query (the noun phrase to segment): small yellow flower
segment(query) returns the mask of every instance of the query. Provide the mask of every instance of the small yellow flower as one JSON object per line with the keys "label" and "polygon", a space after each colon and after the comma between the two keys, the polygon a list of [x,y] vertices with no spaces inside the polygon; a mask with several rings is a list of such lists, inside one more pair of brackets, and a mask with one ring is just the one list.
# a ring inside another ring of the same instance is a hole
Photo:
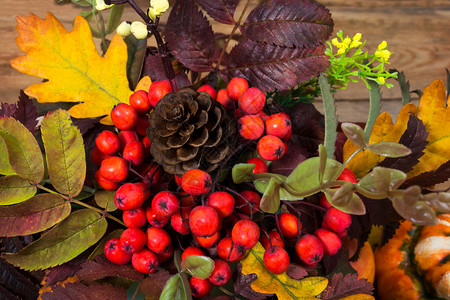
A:
{"label": "small yellow flower", "polygon": [[378,50],[383,50],[387,48],[387,43],[388,42],[385,41],[381,42],[378,46]]}
{"label": "small yellow flower", "polygon": [[385,84],[385,78],[383,77],[378,77],[377,80],[379,83],[380,84]]}
{"label": "small yellow flower", "polygon": [[339,50],[337,52],[338,55],[344,54],[347,48],[341,47],[343,48],[339,48]]}
{"label": "small yellow flower", "polygon": [[352,40],[356,42],[359,42],[362,36],[362,34],[360,33],[356,33]]}
{"label": "small yellow flower", "polygon": [[376,57],[384,59],[385,61],[389,61],[388,60],[391,54],[391,52],[387,50],[378,50],[374,52]]}
{"label": "small yellow flower", "polygon": [[148,14],[151,19],[154,20],[159,16],[163,14],[169,8],[169,4],[168,0],[150,0],[150,7],[148,11]]}
{"label": "small yellow flower", "polygon": [[350,43],[350,48],[356,48],[362,44],[362,42],[360,42],[361,36],[362,38],[362,34],[361,33],[357,33],[353,38],[351,44]]}
{"label": "small yellow flower", "polygon": [[351,39],[348,37],[346,37],[343,41],[344,46],[347,48],[350,44],[351,43]]}
{"label": "small yellow flower", "polygon": [[336,47],[340,48],[340,46],[339,46],[341,43],[340,44],[337,38],[333,38],[332,40],[332,44]]}
{"label": "small yellow flower", "polygon": [[107,9],[113,6],[115,4],[107,5],[105,4],[104,0],[96,0],[96,10],[100,11],[103,10]]}

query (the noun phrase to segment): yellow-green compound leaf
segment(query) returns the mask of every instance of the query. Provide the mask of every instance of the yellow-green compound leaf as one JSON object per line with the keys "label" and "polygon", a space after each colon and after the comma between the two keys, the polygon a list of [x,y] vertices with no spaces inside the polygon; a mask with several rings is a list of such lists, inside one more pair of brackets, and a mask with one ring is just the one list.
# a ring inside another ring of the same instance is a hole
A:
{"label": "yellow-green compound leaf", "polygon": [[114,200],[115,191],[114,191],[99,190],[95,192],[95,201],[99,207],[103,208],[107,211],[109,212],[117,210],[117,206],[115,205]]}
{"label": "yellow-green compound leaf", "polygon": [[3,175],[14,175],[16,174],[12,168],[9,162],[8,154],[5,142],[3,140],[0,135],[0,174]]}
{"label": "yellow-green compound leaf", "polygon": [[68,216],[72,210],[69,202],[65,202],[64,199],[57,195],[44,193],[35,196],[22,203],[16,205],[4,207],[0,207],[0,236],[20,236],[32,234],[45,230],[60,222]]}
{"label": "yellow-green compound leaf", "polygon": [[41,127],[42,137],[44,143],[49,176],[53,186],[60,193],[73,197],[77,196],[81,192],[86,174],[86,167],[85,152],[83,143],[83,139],[80,132],[76,126],[74,126],[70,118],[70,114],[66,111],[60,109],[50,113],[43,119]]}
{"label": "yellow-green compound leaf", "polygon": [[256,274],[258,278],[251,284],[251,288],[256,292],[270,294],[276,294],[278,298],[284,300],[293,299],[297,300],[302,299],[318,299],[315,297],[324,291],[328,284],[328,280],[323,277],[310,277],[299,280],[292,279],[285,273],[277,275],[269,272],[263,264],[264,248],[258,241],[257,245],[250,250],[245,258],[241,261],[243,275]]}
{"label": "yellow-green compound leaf", "polygon": [[75,212],[49,231],[42,235],[42,237],[29,245],[16,254],[6,254],[1,256],[15,266],[27,270],[34,270],[45,269],[62,264],[76,257],[101,239],[105,233],[107,226],[107,222],[103,216],[96,212],[87,209],[83,209]]}
{"label": "yellow-green compound leaf", "polygon": [[29,181],[20,177],[16,175],[12,175],[8,176],[0,177],[0,205],[10,205],[20,203],[34,196],[37,190],[35,186],[31,185]]}
{"label": "yellow-green compound leaf", "polygon": [[7,149],[9,162],[16,174],[25,179],[38,183],[42,181],[44,174],[44,162],[41,151],[37,142],[30,131],[20,122],[10,117],[2,117],[0,120],[0,135],[4,140]]}

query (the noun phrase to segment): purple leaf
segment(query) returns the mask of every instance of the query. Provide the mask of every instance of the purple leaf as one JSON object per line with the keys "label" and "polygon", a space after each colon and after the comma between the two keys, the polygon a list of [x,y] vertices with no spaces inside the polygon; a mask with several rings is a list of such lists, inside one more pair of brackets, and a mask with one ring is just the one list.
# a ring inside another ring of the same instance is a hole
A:
{"label": "purple leaf", "polygon": [[399,170],[408,173],[419,162],[419,158],[424,155],[423,151],[428,144],[427,137],[428,137],[428,133],[423,123],[419,118],[412,114],[411,114],[408,121],[407,127],[405,131],[401,137],[399,143],[404,145],[411,149],[412,153],[406,156],[401,157],[397,158],[387,158],[380,163],[379,166],[391,168]]}
{"label": "purple leaf", "polygon": [[249,299],[256,300],[263,300],[273,295],[271,294],[265,294],[259,293],[255,291],[251,288],[251,283],[257,279],[257,275],[255,274],[245,275],[241,273],[242,267],[240,263],[238,263],[235,270],[234,275],[234,287],[235,293]]}
{"label": "purple leaf", "polygon": [[0,110],[0,117],[14,117],[15,113],[17,109],[17,104],[1,103]]}
{"label": "purple leaf", "polygon": [[52,292],[47,292],[42,294],[41,297],[44,300],[50,300],[73,299],[97,299],[120,300],[126,300],[127,298],[125,289],[119,286],[115,286],[108,284],[104,284],[94,283],[87,286],[80,283],[67,283],[63,286],[57,285],[51,287]]}
{"label": "purple leaf", "polygon": [[450,161],[443,164],[436,170],[424,173],[409,179],[403,184],[409,186],[414,185],[418,185],[422,187],[426,187],[445,182],[450,178]]}
{"label": "purple leaf", "polygon": [[265,1],[258,6],[250,13],[245,22],[240,28],[245,38],[255,41],[287,47],[301,47],[310,48],[322,44],[329,38],[333,31],[334,24],[329,10],[313,1],[305,0],[274,0],[270,1]]}
{"label": "purple leaf", "polygon": [[80,131],[80,132],[83,136],[88,131],[94,127],[100,120],[102,118],[90,118],[76,119],[78,118],[71,117],[72,121],[75,126],[77,126]]}
{"label": "purple leaf", "polygon": [[215,43],[213,31],[207,19],[197,7],[193,0],[177,1],[170,14],[164,33],[169,48],[172,54],[184,65],[190,69],[200,72],[205,72],[213,70],[212,64],[215,51]]}
{"label": "purple leaf", "polygon": [[308,80],[326,68],[329,62],[324,54],[324,47],[320,46],[315,48],[290,48],[255,42],[249,40],[240,43],[231,50],[229,62],[220,73],[226,81],[230,81],[234,77],[242,77],[247,79],[251,84],[265,92],[276,89],[283,90],[296,86],[297,84]]}
{"label": "purple leaf", "polygon": [[298,265],[294,263],[290,263],[288,269],[286,270],[286,274],[290,277],[298,280],[303,278],[307,276],[308,274],[307,270],[299,265]]}
{"label": "purple leaf", "polygon": [[34,132],[35,129],[38,123],[37,119],[38,115],[37,110],[32,101],[21,89],[19,99],[17,103],[17,108],[15,112],[14,118],[24,124],[29,131]]}
{"label": "purple leaf", "polygon": [[365,279],[358,279],[356,274],[346,274],[345,276],[341,273],[337,273],[339,274],[334,274],[325,290],[321,295],[321,299],[330,300],[341,299],[347,296],[361,294],[367,294],[372,295],[373,290],[374,288],[372,284]]}
{"label": "purple leaf", "polygon": [[307,159],[308,151],[300,146],[291,142],[288,142],[288,149],[290,149],[286,153],[281,159],[273,161],[270,163],[268,172],[273,173],[280,174],[285,176],[289,176],[294,169],[302,162]]}
{"label": "purple leaf", "polygon": [[233,16],[236,8],[240,0],[195,0],[208,14],[211,17],[215,20],[221,23],[228,24],[235,24]]}
{"label": "purple leaf", "polygon": [[156,272],[150,275],[144,279],[141,283],[140,287],[139,287],[141,292],[150,299],[157,299],[159,298],[164,287],[166,283],[172,275],[167,270],[161,269]]}
{"label": "purple leaf", "polygon": [[80,263],[81,264],[83,260],[81,259],[77,259],[77,258],[58,266],[48,269],[48,272],[44,280],[45,283],[44,286],[50,286],[62,281],[66,280],[69,277],[73,276],[77,271],[81,269]]}
{"label": "purple leaf", "polygon": [[[22,299],[35,299],[38,297],[38,293],[39,289],[23,274],[16,269],[2,258],[0,258],[0,287],[3,286],[8,288],[10,292]],[[5,299],[2,296],[2,292],[0,289],[0,299]]]}

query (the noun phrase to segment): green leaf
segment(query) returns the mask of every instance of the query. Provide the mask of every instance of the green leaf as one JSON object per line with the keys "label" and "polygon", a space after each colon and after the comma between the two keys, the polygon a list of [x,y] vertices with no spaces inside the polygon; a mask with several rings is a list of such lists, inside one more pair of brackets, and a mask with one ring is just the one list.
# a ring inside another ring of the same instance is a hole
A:
{"label": "green leaf", "polygon": [[[319,179],[320,157],[313,157],[304,161],[297,166],[292,172],[287,179],[286,182],[293,189],[297,192],[301,193],[305,193],[304,197],[311,195],[317,192],[317,191],[308,192],[311,190],[316,189],[321,187],[321,182],[320,184]],[[325,169],[323,177],[323,183],[335,180],[339,176],[343,169],[343,165],[340,163],[332,159],[327,159],[327,163]]]}
{"label": "green leaf", "polygon": [[117,206],[115,205],[114,200],[115,191],[97,190],[94,197],[96,202],[99,207],[106,209],[107,212],[109,212],[117,210]]}
{"label": "green leaf", "polygon": [[369,91],[369,101],[370,99],[369,106],[369,112],[367,121],[365,127],[364,131],[365,137],[365,141],[368,142],[370,137],[371,132],[376,120],[380,113],[381,109],[381,93],[380,91],[381,87],[377,82],[369,80],[368,82],[367,82],[370,88]]}
{"label": "green leaf", "polygon": [[276,179],[272,177],[269,182],[265,191],[261,199],[260,205],[260,209],[265,212],[271,213],[275,213],[279,208],[280,204],[280,184]]}
{"label": "green leaf", "polygon": [[367,146],[366,149],[374,153],[375,154],[388,157],[400,157],[405,156],[411,154],[411,150],[407,147],[401,144],[393,142],[381,142],[373,144]]}
{"label": "green leaf", "polygon": [[183,282],[182,276],[180,273],[176,273],[178,274],[173,275],[167,282],[163,290],[159,299],[162,300],[185,300],[190,299],[192,298],[187,296],[191,294],[187,292]]}
{"label": "green leaf", "polygon": [[6,145],[2,137],[0,135],[0,174],[3,175],[16,175],[9,162],[8,154],[7,150]]}
{"label": "green leaf", "polygon": [[319,169],[319,182],[322,183],[323,183],[323,176],[325,171],[327,160],[327,151],[325,147],[321,144],[319,146],[319,156],[320,160]]}
{"label": "green leaf", "polygon": [[354,193],[352,187],[352,183],[348,182],[342,186],[338,189],[329,189],[325,190],[325,194],[327,198],[331,205],[342,211],[350,214],[359,215],[363,215],[367,212],[364,204],[358,195]]}
{"label": "green leaf", "polygon": [[123,4],[121,5],[116,5],[112,6],[109,12],[108,22],[107,23],[106,30],[106,34],[109,34],[114,32],[118,26],[121,20],[121,19],[123,12],[124,6]]}
{"label": "green leaf", "polygon": [[51,112],[43,119],[41,127],[42,137],[44,143],[49,176],[52,184],[57,191],[71,197],[75,197],[81,192],[86,174],[86,166],[85,153],[82,135],[76,126],[71,121],[69,112],[60,109]]}
{"label": "green leaf", "polygon": [[16,175],[12,175],[8,176],[0,177],[0,205],[10,205],[20,203],[30,198],[36,194],[37,188],[31,184],[28,180],[22,178]]}
{"label": "green leaf", "polygon": [[73,3],[77,5],[85,7],[90,6],[95,6],[95,0],[90,1],[88,0],[71,0],[72,2]]}
{"label": "green leaf", "polygon": [[244,182],[248,182],[253,180],[253,170],[256,166],[253,164],[240,163],[234,165],[232,170],[232,174],[233,182],[237,184]]}
{"label": "green leaf", "polygon": [[45,269],[59,265],[68,261],[76,257],[101,239],[105,232],[107,227],[107,222],[104,217],[98,213],[88,209],[84,209],[75,212],[56,226],[41,236],[41,238],[30,244],[26,247],[16,254],[6,254],[1,256],[15,266],[27,270],[34,270]]}
{"label": "green leaf", "polygon": [[12,118],[6,117],[2,117],[0,120],[0,136],[3,138],[7,148],[9,162],[16,174],[25,179],[38,183],[42,181],[44,174],[44,162],[40,148],[36,140],[30,131],[20,122]]}
{"label": "green leaf", "polygon": [[22,203],[16,205],[4,207],[0,207],[0,236],[22,236],[37,233],[47,229],[60,222],[70,214],[71,210],[70,202],[65,202],[64,199],[57,195],[44,193],[35,196]]}
{"label": "green leaf", "polygon": [[87,259],[90,260],[94,260],[97,255],[105,254],[104,253],[104,248],[107,242],[111,239],[116,238],[120,238],[121,234],[123,233],[124,229],[118,229],[114,231],[113,231],[105,236],[97,245],[93,251],[88,257]]}
{"label": "green leaf", "polygon": [[398,213],[404,218],[407,219],[416,224],[425,226],[426,225],[436,225],[437,221],[436,215],[433,209],[426,204],[426,203],[422,201],[418,201],[411,206],[402,196],[397,195],[389,198],[392,200],[393,206]]}
{"label": "green leaf", "polygon": [[319,77],[319,82],[320,90],[322,95],[324,112],[325,122],[325,135],[324,144],[327,151],[328,158],[333,158],[335,150],[335,144],[337,137],[337,126],[338,122],[337,118],[335,101],[331,93],[331,87],[326,76],[322,73]]}
{"label": "green leaf", "polygon": [[[287,190],[280,186],[279,190],[279,194],[280,200],[284,200],[293,201],[304,199],[303,198],[299,196],[293,195],[287,191]],[[270,181],[271,180],[266,178],[264,179],[258,179],[253,182],[256,190],[261,193],[264,194]],[[285,182],[287,177],[286,176],[278,175],[277,173],[277,179],[282,182]]]}
{"label": "green leaf", "polygon": [[187,272],[191,275],[201,279],[207,279],[210,275],[214,267],[214,263],[212,259],[206,256],[191,255],[182,260],[181,264],[181,268],[183,272]]}
{"label": "green leaf", "polygon": [[363,149],[366,148],[366,142],[364,130],[359,126],[355,124],[351,123],[342,123],[341,126],[342,129],[347,138],[355,145],[358,147]]}
{"label": "green leaf", "polygon": [[134,35],[130,35],[124,39],[127,46],[128,57],[127,64],[127,75],[131,89],[134,90],[140,78],[142,72],[143,62],[145,58],[147,47],[147,39],[137,39]]}
{"label": "green leaf", "polygon": [[367,190],[371,192],[380,194],[380,198],[387,197],[389,192],[397,189],[406,179],[407,175],[403,172],[398,170],[380,167],[375,167],[372,172],[368,174],[361,179],[356,186],[357,191],[361,188]]}

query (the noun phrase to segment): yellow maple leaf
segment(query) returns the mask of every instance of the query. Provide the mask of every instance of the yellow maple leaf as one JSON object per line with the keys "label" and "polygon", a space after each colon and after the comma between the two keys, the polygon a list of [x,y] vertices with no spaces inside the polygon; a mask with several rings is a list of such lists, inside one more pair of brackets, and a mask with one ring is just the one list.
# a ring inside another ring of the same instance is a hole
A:
{"label": "yellow maple leaf", "polygon": [[242,268],[241,272],[245,275],[247,275],[255,273],[258,277],[255,281],[251,283],[251,287],[255,292],[270,294],[276,294],[279,300],[296,299],[317,299],[315,296],[319,295],[327,287],[328,281],[325,277],[309,277],[300,280],[292,279],[285,273],[277,275],[269,272],[265,267],[263,263],[264,249],[262,245],[258,242],[256,246],[252,248],[241,262]]}
{"label": "yellow maple leaf", "polygon": [[100,121],[105,124],[112,124],[109,114],[114,106],[121,102],[127,103],[132,92],[129,88],[126,72],[127,56],[127,47],[122,38],[116,34],[113,38],[107,52],[103,57],[99,55],[92,38],[91,32],[87,21],[80,16],[76,16],[72,32],[68,32],[53,14],[47,13],[46,18],[42,19],[32,14],[28,17],[18,16],[16,18],[19,35],[16,40],[18,47],[27,55],[15,58],[11,62],[11,66],[21,72],[49,80],[45,82],[32,85],[25,89],[25,93],[39,102],[78,102],[69,111],[71,115],[77,118],[85,118],[107,116]]}
{"label": "yellow maple leaf", "polygon": [[[404,106],[401,110],[398,116],[395,124],[393,124],[391,116],[385,112],[379,115],[373,127],[369,140],[369,144],[372,144],[384,141],[398,142],[406,129],[410,114],[414,114],[422,121],[425,126],[426,130],[429,134],[427,140],[429,142],[427,146],[424,150],[424,155],[419,159],[419,163],[407,174],[409,178],[413,177],[425,172],[435,170],[441,165],[450,159],[450,109],[447,105],[450,104],[450,96],[446,105],[444,83],[440,80],[437,80],[425,88],[419,102],[418,107],[411,103]],[[365,150],[355,155],[347,166],[358,178],[362,177],[385,158]],[[344,146],[343,151],[344,161],[358,148],[348,140]]]}

